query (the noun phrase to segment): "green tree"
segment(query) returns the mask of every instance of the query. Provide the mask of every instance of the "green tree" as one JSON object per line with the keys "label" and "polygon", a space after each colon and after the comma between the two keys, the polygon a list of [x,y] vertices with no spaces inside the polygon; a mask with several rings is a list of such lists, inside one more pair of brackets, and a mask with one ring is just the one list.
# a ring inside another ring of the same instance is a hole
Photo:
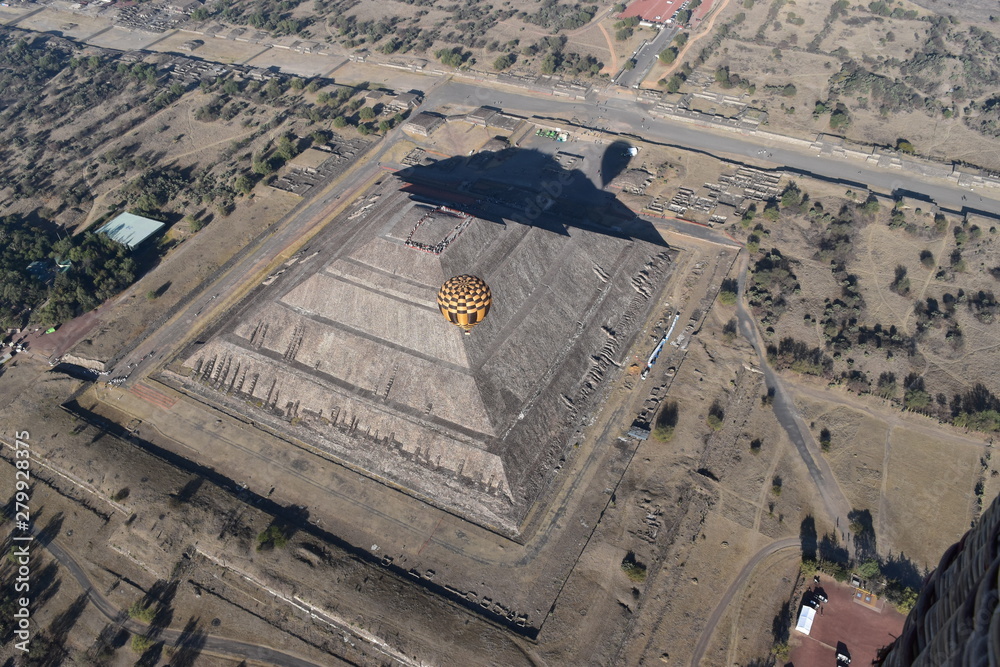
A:
{"label": "green tree", "polygon": [[[540,66],[541,71],[545,74],[552,74],[557,71],[561,64],[561,58],[559,54],[555,52],[550,52],[544,58]],[[628,62],[632,62],[632,69],[635,65],[634,61],[629,60],[624,67],[629,70]]]}
{"label": "green tree", "polygon": [[871,580],[879,576],[881,573],[880,567],[878,561],[873,559],[869,559],[859,565],[857,569],[858,574],[865,580]]}
{"label": "green tree", "polygon": [[676,60],[678,53],[677,49],[673,47],[670,47],[661,52],[658,56],[661,62],[668,65],[672,63]]}
{"label": "green tree", "polygon": [[244,195],[248,195],[252,192],[254,185],[254,181],[245,174],[242,174],[237,177],[234,183],[234,187],[236,191]]}
{"label": "green tree", "polygon": [[907,140],[901,138],[897,140],[896,149],[898,151],[909,154],[913,154],[915,150],[911,142]]}
{"label": "green tree", "polygon": [[359,114],[359,118],[363,121],[370,121],[374,119],[376,115],[373,108],[367,106],[360,109]]}
{"label": "green tree", "polygon": [[271,162],[267,157],[258,154],[253,157],[252,162],[252,171],[257,174],[262,176],[266,176],[274,172],[274,168]]}
{"label": "green tree", "polygon": [[636,62],[634,59],[630,59],[625,62],[623,67],[625,71],[629,71],[633,70],[636,66]]}
{"label": "green tree", "polygon": [[652,436],[661,442],[668,442],[672,437],[678,421],[679,411],[677,402],[673,401],[669,401],[663,405],[655,420]]}
{"label": "green tree", "polygon": [[927,408],[931,401],[930,394],[921,388],[919,389],[911,389],[906,391],[904,397],[904,404],[907,409],[915,411],[921,411]]}
{"label": "green tree", "polygon": [[514,58],[513,54],[504,54],[495,59],[493,63],[493,68],[498,71],[505,70],[514,64]]}
{"label": "green tree", "polygon": [[635,583],[641,583],[646,579],[647,573],[647,568],[644,564],[636,560],[635,554],[630,550],[623,559],[621,563],[621,568],[628,578]]}
{"label": "green tree", "polygon": [[829,124],[831,129],[838,130],[846,128],[851,122],[849,111],[845,105],[838,103],[830,118]]}
{"label": "green tree", "polygon": [[674,37],[673,41],[675,45],[679,48],[683,48],[686,44],[689,38],[688,33],[684,32],[680,32]]}
{"label": "green tree", "polygon": [[296,144],[288,135],[284,135],[279,140],[278,145],[275,151],[276,155],[286,162],[290,161],[292,159],[297,155],[298,151]]}
{"label": "green tree", "polygon": [[332,123],[334,127],[339,129],[344,127],[348,124],[346,119],[343,115],[339,115],[333,119]]}
{"label": "green tree", "polygon": [[780,216],[780,209],[777,201],[773,200],[767,202],[761,216],[772,222],[774,222],[778,220]]}
{"label": "green tree", "polygon": [[384,135],[391,130],[391,125],[389,121],[383,120],[379,122],[379,132]]}

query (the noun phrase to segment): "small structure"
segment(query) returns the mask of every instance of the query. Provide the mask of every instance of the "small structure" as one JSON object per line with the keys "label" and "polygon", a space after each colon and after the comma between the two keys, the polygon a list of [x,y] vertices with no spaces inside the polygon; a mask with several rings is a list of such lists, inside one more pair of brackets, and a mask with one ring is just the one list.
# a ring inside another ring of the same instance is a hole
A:
{"label": "small structure", "polygon": [[114,241],[126,246],[131,250],[136,248],[160,231],[166,225],[161,222],[131,213],[125,212],[116,217],[96,230],[96,233],[105,234]]}
{"label": "small structure", "polygon": [[651,433],[650,429],[640,424],[634,424],[630,429],[627,434],[630,437],[644,441],[648,439]]}
{"label": "small structure", "polygon": [[363,98],[366,106],[374,108],[377,104],[384,104],[387,100],[385,91],[379,90],[371,90],[366,92]]}
{"label": "small structure", "polygon": [[631,169],[624,172],[613,179],[609,185],[614,188],[634,194],[643,194],[653,179],[653,175],[641,169]]}
{"label": "small structure", "polygon": [[482,106],[466,115],[466,120],[475,125],[486,127],[491,119],[499,113],[499,110],[488,106]]}
{"label": "small structure", "polygon": [[420,95],[412,92],[398,94],[386,101],[386,106],[390,109],[397,112],[402,112],[419,106],[422,100]]}
{"label": "small structure", "polygon": [[405,123],[402,127],[404,131],[423,136],[430,136],[431,133],[445,121],[442,117],[425,112],[421,112]]}
{"label": "small structure", "polygon": [[809,636],[812,626],[816,613],[816,609],[807,605],[802,606],[795,630]]}
{"label": "small structure", "polygon": [[290,168],[312,174],[317,172],[324,162],[333,156],[330,152],[325,151],[314,148],[308,148],[291,160],[288,164]]}
{"label": "small structure", "polygon": [[71,268],[71,262],[68,261],[64,262],[57,260],[54,261],[46,259],[33,261],[26,268],[27,272],[36,279],[45,284],[50,284],[54,282],[58,273],[64,273]]}
{"label": "small structure", "polygon": [[170,11],[187,15],[189,15],[196,9],[203,6],[203,3],[199,0],[173,0],[165,7]]}

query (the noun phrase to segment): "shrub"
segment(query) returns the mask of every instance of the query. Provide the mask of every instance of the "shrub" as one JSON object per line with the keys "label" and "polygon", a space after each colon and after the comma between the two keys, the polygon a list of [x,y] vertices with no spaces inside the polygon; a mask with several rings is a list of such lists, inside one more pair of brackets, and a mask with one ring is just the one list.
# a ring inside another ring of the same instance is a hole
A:
{"label": "shrub", "polygon": [[668,442],[673,436],[678,420],[679,411],[677,402],[672,401],[664,404],[656,418],[652,435],[658,440],[662,442]]}
{"label": "shrub", "polygon": [[276,523],[272,523],[269,527],[257,535],[257,545],[256,550],[259,551],[269,550],[276,547],[281,549],[287,545],[287,537],[283,528]]}
{"label": "shrub", "polygon": [[707,424],[711,427],[713,431],[717,431],[721,429],[724,423],[725,414],[721,404],[716,400],[709,409],[709,413],[706,419]]}
{"label": "shrub", "polygon": [[149,606],[143,603],[143,601],[138,601],[129,608],[129,617],[143,622],[148,624],[152,622],[155,617],[155,611]]}
{"label": "shrub", "polygon": [[630,550],[621,562],[621,568],[628,578],[633,582],[640,583],[644,581],[647,575],[647,569],[644,564],[636,560],[635,553]]}
{"label": "shrub", "polygon": [[130,645],[131,649],[136,653],[143,654],[153,646],[153,641],[148,637],[144,635],[137,635],[132,635],[132,639]]}
{"label": "shrub", "polygon": [[824,428],[820,431],[819,442],[823,451],[825,452],[829,451],[831,444],[831,433],[828,428]]}

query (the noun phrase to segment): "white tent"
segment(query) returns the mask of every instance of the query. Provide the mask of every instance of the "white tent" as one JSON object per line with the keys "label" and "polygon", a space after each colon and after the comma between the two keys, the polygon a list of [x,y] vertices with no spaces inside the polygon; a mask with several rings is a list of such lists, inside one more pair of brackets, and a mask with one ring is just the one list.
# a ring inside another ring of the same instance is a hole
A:
{"label": "white tent", "polygon": [[795,629],[800,632],[806,635],[810,634],[811,629],[816,613],[816,609],[803,604]]}

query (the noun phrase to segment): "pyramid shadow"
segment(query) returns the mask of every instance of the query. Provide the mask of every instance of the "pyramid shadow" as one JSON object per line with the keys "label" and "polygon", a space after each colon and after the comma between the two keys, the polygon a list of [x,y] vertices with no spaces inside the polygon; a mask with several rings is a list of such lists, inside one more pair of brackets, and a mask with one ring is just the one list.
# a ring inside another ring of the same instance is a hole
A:
{"label": "pyramid shadow", "polygon": [[[509,220],[568,236],[572,228],[579,228],[617,238],[640,240],[665,248],[667,244],[652,223],[639,217],[613,194],[600,188],[580,169],[574,168],[577,156],[564,152],[572,166],[568,168],[556,157],[534,149],[508,148],[498,151],[482,151],[471,156],[456,156],[396,171],[396,176],[406,184],[402,189],[418,200],[455,207],[482,219],[502,224]],[[602,184],[609,182],[628,165],[626,142],[615,142],[604,151],[599,172]]]}

